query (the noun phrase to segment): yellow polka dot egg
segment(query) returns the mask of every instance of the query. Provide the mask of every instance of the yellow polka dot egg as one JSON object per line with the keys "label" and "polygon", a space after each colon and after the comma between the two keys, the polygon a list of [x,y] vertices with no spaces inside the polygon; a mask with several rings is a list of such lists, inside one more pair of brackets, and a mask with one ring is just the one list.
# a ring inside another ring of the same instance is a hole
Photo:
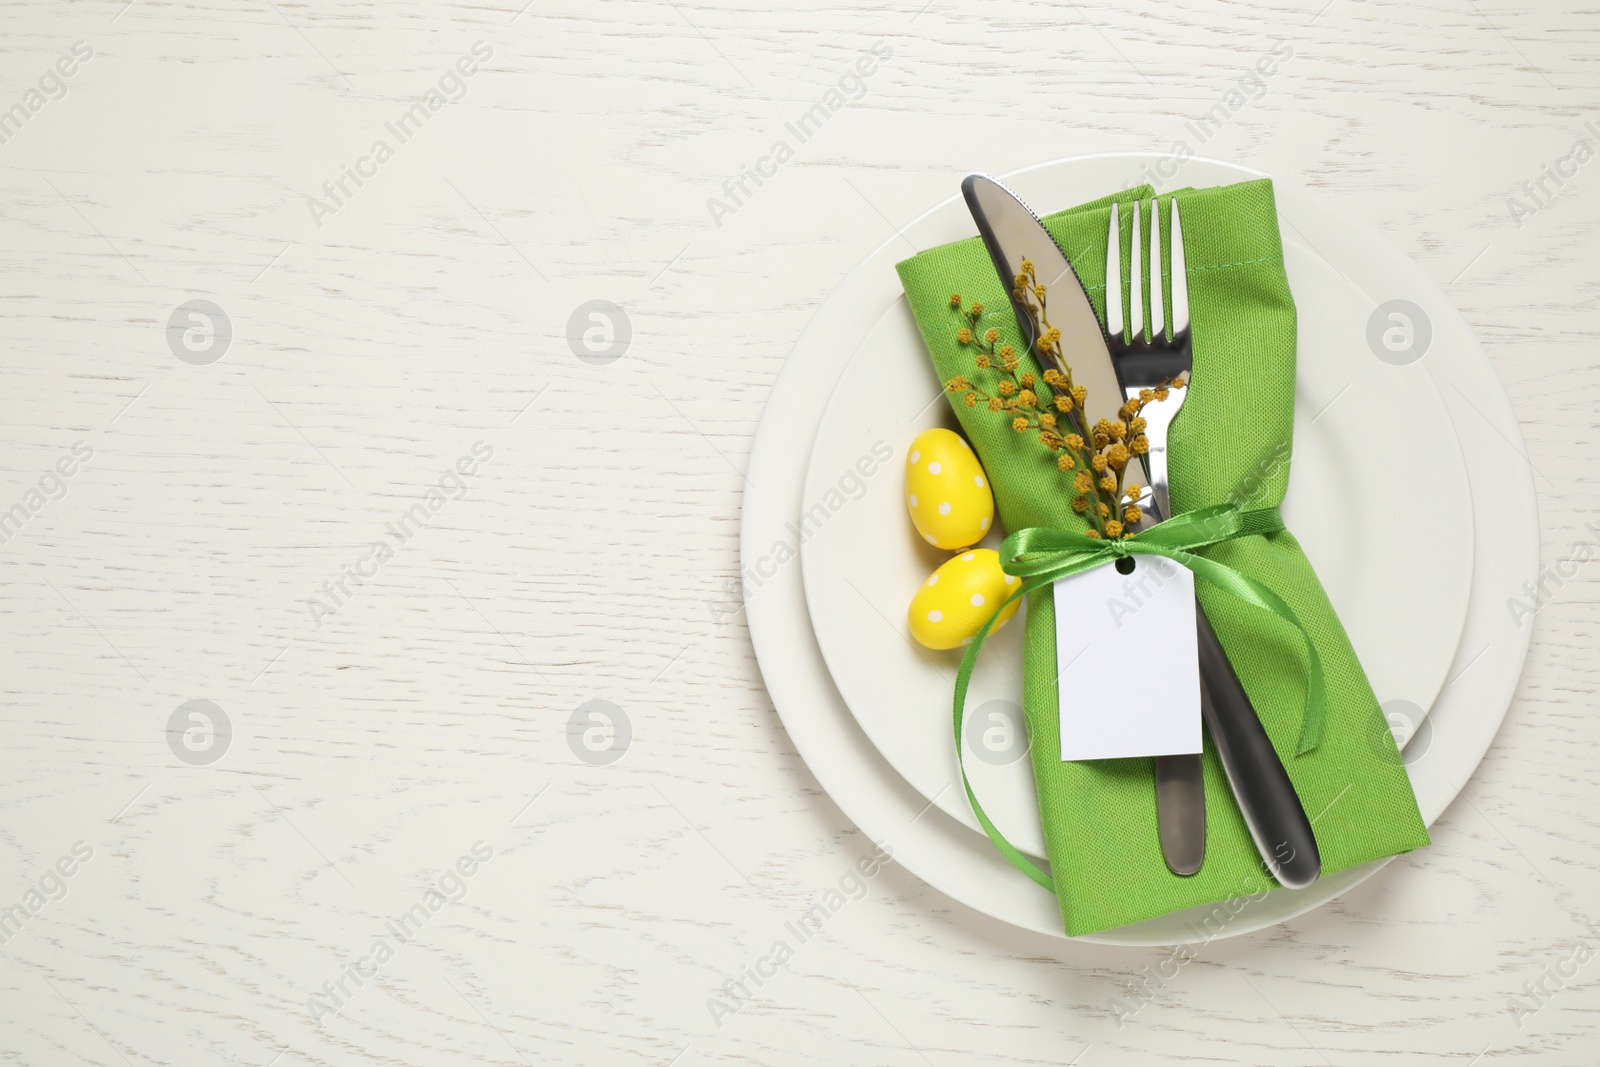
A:
{"label": "yellow polka dot egg", "polygon": [[993,495],[978,459],[964,438],[949,429],[935,428],[920,433],[912,442],[907,454],[906,479],[906,500],[911,519],[918,533],[929,543],[941,549],[954,550],[970,547],[980,541],[991,527],[994,515]]}
{"label": "yellow polka dot egg", "polygon": [[[1020,579],[1004,573],[998,552],[987,549],[973,549],[951,558],[938,568],[917,591],[908,610],[908,621],[913,637],[926,647],[938,650],[954,649],[968,643],[999,606],[1018,589]],[[1017,611],[1020,600],[1007,606],[991,632],[998,631]]]}

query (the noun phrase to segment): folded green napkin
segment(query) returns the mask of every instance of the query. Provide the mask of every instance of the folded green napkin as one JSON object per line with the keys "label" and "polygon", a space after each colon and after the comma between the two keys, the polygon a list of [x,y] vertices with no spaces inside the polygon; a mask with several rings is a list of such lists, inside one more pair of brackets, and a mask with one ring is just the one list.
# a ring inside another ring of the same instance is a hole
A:
{"label": "folded green napkin", "polygon": [[[1285,274],[1272,183],[1263,179],[1220,188],[1180,190],[1193,339],[1194,382],[1169,440],[1173,513],[1229,502],[1247,510],[1279,505],[1287,487],[1295,376],[1296,312]],[[1263,583],[1293,608],[1321,657],[1327,694],[1326,731],[1318,747],[1295,754],[1308,681],[1303,639],[1289,623],[1197,580],[1195,589],[1292,779],[1316,833],[1325,875],[1429,843],[1410,783],[1371,687],[1321,584],[1291,532],[1240,537],[1199,551]],[[1176,877],[1164,865],[1158,841],[1152,759],[1060,761],[1054,602],[1048,586],[1028,598],[1023,699],[1045,838],[1066,932],[1074,936],[1276,887],[1259,858],[1209,740],[1204,757],[1208,836],[1205,864],[1193,877]],[[961,374],[991,393],[995,373],[976,368],[973,348],[959,345],[952,293],[986,306],[983,322],[1017,344],[1019,335],[1009,299],[979,238],[933,248],[897,265],[899,275],[941,381]],[[959,403],[952,405],[994,488],[1000,519],[1008,533],[1032,527],[1084,528],[1071,509],[1069,482],[1034,435],[1013,433],[1007,417]],[[1111,202],[1120,201],[1125,264],[1131,238],[1130,204],[1153,195],[1143,186],[1043,219],[1071,259],[1104,321],[1105,236]]]}

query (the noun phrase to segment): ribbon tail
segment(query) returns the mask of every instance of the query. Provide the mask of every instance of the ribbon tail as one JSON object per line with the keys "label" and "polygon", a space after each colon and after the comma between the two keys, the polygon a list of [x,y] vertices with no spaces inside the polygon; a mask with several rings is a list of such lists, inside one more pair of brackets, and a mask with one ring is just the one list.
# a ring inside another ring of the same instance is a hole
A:
{"label": "ribbon tail", "polygon": [[990,820],[977,798],[965,771],[962,731],[966,698],[973,670],[982,645],[1004,610],[1013,602],[1051,581],[1047,576],[1027,581],[995,611],[973,638],[963,655],[955,684],[953,718],[954,738],[963,785],[971,807],[980,824],[991,841],[1012,865],[1050,893],[1056,894],[1054,879],[1012,844]]}

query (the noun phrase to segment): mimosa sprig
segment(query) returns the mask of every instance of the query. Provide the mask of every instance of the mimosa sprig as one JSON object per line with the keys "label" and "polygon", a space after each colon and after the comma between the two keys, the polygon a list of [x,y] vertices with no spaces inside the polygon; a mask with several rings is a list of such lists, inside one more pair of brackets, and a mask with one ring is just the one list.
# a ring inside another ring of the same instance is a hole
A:
{"label": "mimosa sprig", "polygon": [[1164,400],[1184,382],[1169,380],[1152,389],[1143,389],[1119,407],[1116,420],[1098,419],[1092,427],[1086,425],[1087,388],[1073,381],[1070,366],[1057,350],[1062,333],[1047,320],[1046,287],[1036,279],[1033,262],[1024,260],[1014,282],[1014,295],[1034,320],[1038,363],[1051,365],[1039,375],[1023,369],[1015,346],[1003,342],[999,328],[982,326],[984,310],[982,303],[964,304],[960,293],[952,294],[949,305],[958,318],[957,343],[977,349],[974,361],[978,378],[994,382],[989,392],[963,374],[946,381],[945,389],[970,409],[982,404],[989,411],[1007,417],[1016,434],[1031,434],[1055,455],[1057,468],[1071,478],[1073,510],[1091,522],[1086,537],[1118,539],[1129,535],[1145,514],[1138,503],[1142,489],[1137,483],[1123,481],[1130,459],[1149,453],[1143,410],[1148,403]]}

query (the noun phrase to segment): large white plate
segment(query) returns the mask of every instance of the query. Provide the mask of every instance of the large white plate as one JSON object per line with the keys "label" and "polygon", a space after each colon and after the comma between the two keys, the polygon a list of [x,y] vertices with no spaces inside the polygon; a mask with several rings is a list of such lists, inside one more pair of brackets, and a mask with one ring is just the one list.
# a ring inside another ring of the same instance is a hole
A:
{"label": "large white plate", "polygon": [[[770,395],[751,457],[741,532],[748,628],[769,692],[796,748],[834,801],[869,837],[886,842],[897,861],[932,886],[986,915],[1044,935],[1063,936],[1055,900],[1009,866],[988,841],[931,805],[889,766],[857,724],[833,684],[810,627],[793,530],[801,510],[806,461],[826,399],[858,340],[848,325],[891,304],[900,290],[890,266],[906,252],[897,236],[852,272],[812,319]],[[1422,729],[1408,739],[1406,758],[1423,816],[1432,824],[1476,767],[1503,718],[1528,648],[1529,628],[1518,628],[1503,606],[1538,569],[1538,533],[1532,480],[1514,414],[1488,359],[1437,285],[1370,226],[1294,186],[1278,183],[1279,210],[1337,269],[1362,273],[1365,285],[1385,299],[1408,298],[1427,310],[1434,338],[1423,365],[1434,375],[1458,428],[1473,492],[1475,550],[1472,592],[1463,636],[1447,681]],[[1242,910],[1221,936],[1248,933],[1309,911],[1375,873],[1380,863],[1325,878],[1307,890],[1275,892]],[[1119,155],[1083,158],[1044,165],[1006,179],[1022,188],[1036,170],[1080,169],[1085,179],[1113,189],[1157,156]],[[1083,938],[1098,943],[1140,945],[1191,943],[1190,913],[1176,914]],[[1261,176],[1257,171],[1195,159],[1185,166],[1184,180],[1206,184]],[[938,222],[936,209],[903,231],[922,248],[963,236],[963,232]]]}
{"label": "large white plate", "polygon": [[[1347,280],[1288,229],[1285,262],[1299,314],[1294,461],[1283,515],[1306,549],[1380,698],[1427,710],[1442,687],[1461,637],[1470,590],[1473,546],[1470,487],[1451,419],[1430,374],[1418,363],[1398,365],[1376,358],[1363,335],[1376,301],[1359,287],[1359,273]],[[811,621],[835,685],[879,751],[921,794],[980,833],[963,788],[950,723],[952,686],[961,651],[935,652],[918,646],[910,636],[905,606],[933,569],[950,557],[917,536],[906,513],[902,470],[907,445],[932,425],[958,428],[942,393],[904,295],[859,326],[860,346],[837,382],[817,430],[803,496],[808,505],[825,500],[860,459],[886,443],[895,449],[855,502],[835,514],[801,546],[802,566]],[[1015,845],[1042,857],[1044,848],[1031,763],[1012,724],[1020,726],[1022,625],[1009,625],[984,648],[967,701],[976,731],[967,734],[967,772],[989,816]],[[1107,190],[1086,185],[1081,167],[1031,173],[1029,203],[1046,212],[1098,197]],[[1427,476],[1426,506],[1420,506],[1417,481],[1374,462],[1373,427],[1379,426],[1385,452],[1406,457],[1404,470]],[[1429,544],[1426,559],[1391,550],[1395,543]],[[985,543],[996,548],[1006,531],[995,529]],[[959,202],[944,210],[962,218],[967,212]]]}

